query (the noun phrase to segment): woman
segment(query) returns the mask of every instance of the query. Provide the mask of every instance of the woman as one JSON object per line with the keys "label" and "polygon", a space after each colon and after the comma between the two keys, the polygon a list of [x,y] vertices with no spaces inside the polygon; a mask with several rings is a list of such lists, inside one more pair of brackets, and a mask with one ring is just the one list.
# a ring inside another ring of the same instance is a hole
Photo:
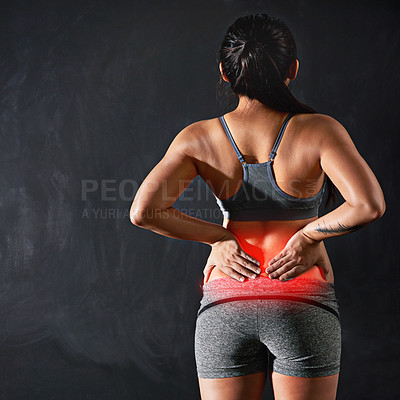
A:
{"label": "woman", "polygon": [[[287,400],[313,399],[328,400],[335,399],[339,372],[341,341],[338,303],[335,295],[333,271],[322,239],[352,232],[381,217],[385,209],[383,193],[373,173],[358,152],[345,128],[333,118],[316,112],[310,107],[296,100],[288,88],[288,83],[296,77],[299,66],[294,39],[285,23],[266,14],[251,14],[237,19],[229,28],[220,46],[218,59],[221,76],[240,99],[237,108],[223,116],[193,123],[185,128],[175,137],[161,161],[151,171],[138,190],[131,208],[131,223],[169,237],[197,241],[211,245],[211,252],[204,270],[203,295],[196,322],[195,353],[200,390],[203,399],[261,399],[267,374],[270,369],[275,398]],[[175,201],[197,175],[201,176],[213,192],[224,215],[223,226],[189,216],[172,207]],[[318,208],[325,190],[329,190],[328,201],[334,197],[334,185],[346,202],[318,219]]]}

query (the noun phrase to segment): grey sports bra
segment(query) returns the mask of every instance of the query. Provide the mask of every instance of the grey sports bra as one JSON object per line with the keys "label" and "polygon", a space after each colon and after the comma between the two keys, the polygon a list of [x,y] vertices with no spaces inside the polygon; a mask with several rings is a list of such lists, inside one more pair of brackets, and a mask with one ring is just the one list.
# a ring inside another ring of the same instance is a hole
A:
{"label": "grey sports bra", "polygon": [[280,189],[277,185],[271,165],[276,154],[277,150],[285,129],[290,119],[295,114],[289,113],[283,123],[269,157],[268,161],[256,164],[246,163],[234,140],[223,116],[219,117],[223,127],[237,156],[241,163],[243,170],[243,176],[242,183],[238,191],[231,197],[221,200],[215,196],[217,203],[225,217],[230,220],[247,221],[272,220],[294,220],[310,218],[318,215],[318,211],[327,183],[327,176],[325,175],[324,183],[321,189],[315,196],[307,198],[302,198],[291,196]]}

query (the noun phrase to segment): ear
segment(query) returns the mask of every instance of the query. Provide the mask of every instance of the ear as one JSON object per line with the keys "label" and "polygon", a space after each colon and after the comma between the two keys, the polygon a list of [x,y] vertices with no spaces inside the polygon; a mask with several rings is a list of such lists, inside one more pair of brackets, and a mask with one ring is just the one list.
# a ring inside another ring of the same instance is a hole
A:
{"label": "ear", "polygon": [[296,77],[298,72],[299,66],[299,60],[296,58],[292,63],[289,68],[288,77],[290,80],[294,80]]}
{"label": "ear", "polygon": [[224,72],[222,68],[222,64],[220,61],[219,65],[219,69],[221,74],[224,81],[229,82],[229,81]]}

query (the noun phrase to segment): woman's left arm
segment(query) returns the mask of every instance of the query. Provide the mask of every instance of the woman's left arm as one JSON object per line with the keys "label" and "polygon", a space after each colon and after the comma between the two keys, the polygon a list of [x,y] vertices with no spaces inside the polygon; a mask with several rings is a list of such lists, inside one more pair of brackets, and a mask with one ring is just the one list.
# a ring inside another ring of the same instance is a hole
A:
{"label": "woman's left arm", "polygon": [[176,200],[198,174],[194,159],[194,154],[199,154],[203,147],[201,141],[201,128],[197,122],[185,128],[175,137],[161,161],[155,166],[142,183],[137,192],[133,201],[130,212],[131,223],[165,236],[180,239],[196,241],[209,244],[217,255],[213,258],[214,262],[221,266],[225,272],[234,278],[239,279],[242,274],[248,277],[255,273],[259,273],[259,262],[255,258],[243,251],[232,233],[221,225],[195,218],[178,210],[172,206]]}
{"label": "woman's left arm", "polygon": [[201,128],[197,122],[186,127],[174,138],[160,162],[151,170],[138,189],[130,209],[130,219],[133,224],[153,231],[164,236],[180,239],[197,241],[211,245],[226,235],[227,231],[223,226],[192,217],[178,210],[172,206],[181,194],[198,174],[196,166],[193,160],[193,155]]}

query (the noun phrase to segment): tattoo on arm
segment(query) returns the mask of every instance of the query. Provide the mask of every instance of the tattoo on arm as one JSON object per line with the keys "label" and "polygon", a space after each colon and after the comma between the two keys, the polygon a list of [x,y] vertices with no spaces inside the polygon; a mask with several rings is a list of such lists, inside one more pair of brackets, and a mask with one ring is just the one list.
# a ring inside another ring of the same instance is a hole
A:
{"label": "tattoo on arm", "polygon": [[338,227],[334,228],[330,225],[327,227],[324,221],[324,226],[322,226],[318,223],[317,228],[316,226],[315,231],[320,232],[326,235],[326,234],[333,233],[349,233],[357,230],[363,227],[363,225],[348,226],[339,222],[336,223],[338,223]]}

